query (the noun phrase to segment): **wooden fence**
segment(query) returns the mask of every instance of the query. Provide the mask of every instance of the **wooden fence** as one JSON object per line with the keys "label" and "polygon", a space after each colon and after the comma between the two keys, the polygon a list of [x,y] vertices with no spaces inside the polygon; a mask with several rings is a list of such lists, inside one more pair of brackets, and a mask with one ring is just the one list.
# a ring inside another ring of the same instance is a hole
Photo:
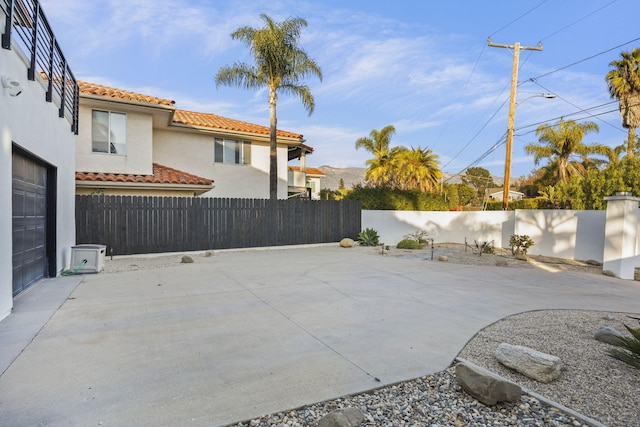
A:
{"label": "wooden fence", "polygon": [[193,251],[200,250],[272,246],[337,242],[345,237],[355,238],[361,229],[361,203],[356,201],[333,201],[238,199],[128,196],[76,196],[76,244],[90,243],[107,245],[107,255],[122,255],[152,253]]}

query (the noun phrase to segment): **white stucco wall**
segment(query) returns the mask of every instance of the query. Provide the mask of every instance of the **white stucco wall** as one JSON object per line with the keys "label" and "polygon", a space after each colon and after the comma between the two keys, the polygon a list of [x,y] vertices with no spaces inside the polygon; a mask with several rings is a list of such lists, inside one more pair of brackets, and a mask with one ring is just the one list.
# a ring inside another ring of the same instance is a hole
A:
{"label": "white stucco wall", "polygon": [[[79,130],[76,142],[76,170],[83,172],[102,172],[132,174],[151,174],[153,171],[152,167],[153,149],[152,139],[153,135],[153,119],[151,113],[136,112],[134,107],[129,106],[115,102],[101,103],[91,100],[82,99],[79,111]],[[101,153],[92,153],[92,109],[126,113],[126,128],[127,134],[126,155]]]}
{"label": "white stucco wall", "polygon": [[427,231],[429,237],[434,238],[436,242],[464,243],[466,238],[470,244],[475,240],[484,241],[493,241],[496,247],[506,246],[513,231],[513,211],[455,212],[415,211],[376,211],[362,210],[362,228],[373,228],[378,231],[382,242],[392,245],[397,244],[405,235],[420,230]]}
{"label": "white stucco wall", "polygon": [[535,243],[527,252],[533,255],[544,255],[577,260],[590,260],[603,261],[603,250],[605,239],[605,228],[606,216],[605,211],[545,210],[516,210],[515,230],[514,234],[530,236]]}
{"label": "white stucco wall", "polygon": [[[214,163],[214,136],[206,133],[194,133],[175,130],[167,130],[155,129],[153,139],[153,161],[157,163],[197,175],[206,178],[214,180],[214,189],[202,195],[202,197],[247,198],[269,198],[269,148],[267,144],[251,141],[251,165],[237,165]],[[278,198],[287,198],[287,151],[285,147],[278,147]]]}
{"label": "white stucco wall", "polygon": [[12,142],[57,168],[57,257],[56,268],[58,272],[68,265],[70,254],[70,247],[75,244],[75,136],[71,131],[71,125],[67,120],[58,116],[58,109],[54,104],[45,102],[45,92],[40,83],[27,80],[27,67],[22,59],[15,51],[0,48],[0,75],[5,75],[17,80],[22,84],[24,90],[18,97],[10,97],[5,89],[0,87],[0,284],[0,320],[8,315],[13,305],[12,292]]}
{"label": "white stucco wall", "polygon": [[468,242],[493,240],[496,247],[508,247],[511,234],[529,235],[535,243],[528,252],[533,255],[542,255],[579,260],[594,260],[602,262],[605,239],[605,211],[526,210],[506,211],[459,212],[394,211],[376,211],[362,210],[362,228],[375,228],[384,244],[396,245],[405,235],[423,229],[437,242],[465,243],[465,237]]}

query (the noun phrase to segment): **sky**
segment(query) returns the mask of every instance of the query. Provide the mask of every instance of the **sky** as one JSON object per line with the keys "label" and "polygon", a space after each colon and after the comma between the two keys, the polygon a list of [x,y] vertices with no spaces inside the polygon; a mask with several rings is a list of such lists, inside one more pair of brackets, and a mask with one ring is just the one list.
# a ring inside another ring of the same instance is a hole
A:
{"label": "sky", "polygon": [[[595,121],[601,131],[586,135],[584,142],[620,146],[626,138],[616,102],[610,99],[605,79],[610,62],[620,58],[620,53],[640,46],[640,28],[637,23],[639,0],[495,0],[491,1],[365,0],[40,0],[45,13],[76,79],[174,100],[177,108],[214,114],[269,126],[268,92],[215,85],[215,75],[222,66],[253,61],[246,47],[229,35],[240,26],[261,27],[260,14],[265,13],[278,22],[290,17],[304,18],[309,25],[301,31],[300,45],[322,68],[323,80],[312,78],[305,80],[315,98],[316,110],[309,116],[299,99],[280,94],[278,105],[278,128],[304,135],[306,143],[315,149],[307,161],[308,166],[364,167],[371,154],[355,147],[355,140],[391,124],[397,129],[390,146],[430,148],[439,158],[441,170],[453,175],[471,166],[485,167],[495,176],[504,176],[505,143],[514,49],[488,47],[487,38],[498,44],[536,47],[541,41],[543,51],[521,50],[520,54],[511,178],[527,175],[536,167],[523,148],[536,140],[536,126],[564,119]],[[551,100],[541,96],[548,93],[557,96]]]}

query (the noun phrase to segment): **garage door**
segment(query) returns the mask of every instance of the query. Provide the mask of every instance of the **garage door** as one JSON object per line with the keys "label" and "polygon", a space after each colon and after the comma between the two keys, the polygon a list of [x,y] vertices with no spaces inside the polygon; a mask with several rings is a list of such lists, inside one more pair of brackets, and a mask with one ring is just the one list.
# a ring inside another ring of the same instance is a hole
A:
{"label": "garage door", "polygon": [[46,243],[47,187],[47,168],[39,163],[18,154],[14,153],[12,165],[13,171],[12,187],[13,237],[13,296],[22,292],[41,278],[46,277],[47,270]]}

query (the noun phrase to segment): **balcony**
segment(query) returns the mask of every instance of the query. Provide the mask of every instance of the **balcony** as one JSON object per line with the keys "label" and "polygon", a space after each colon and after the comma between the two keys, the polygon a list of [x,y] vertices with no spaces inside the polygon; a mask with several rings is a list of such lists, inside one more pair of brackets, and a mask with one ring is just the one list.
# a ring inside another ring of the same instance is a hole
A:
{"label": "balcony", "polygon": [[27,67],[27,76],[29,80],[38,81],[44,86],[46,102],[53,102],[58,108],[59,117],[67,119],[71,125],[71,131],[78,134],[78,109],[79,91],[76,79],[71,71],[57,42],[38,0],[0,0],[0,10],[4,19],[0,22],[1,40],[2,48],[15,50],[23,59]]}

